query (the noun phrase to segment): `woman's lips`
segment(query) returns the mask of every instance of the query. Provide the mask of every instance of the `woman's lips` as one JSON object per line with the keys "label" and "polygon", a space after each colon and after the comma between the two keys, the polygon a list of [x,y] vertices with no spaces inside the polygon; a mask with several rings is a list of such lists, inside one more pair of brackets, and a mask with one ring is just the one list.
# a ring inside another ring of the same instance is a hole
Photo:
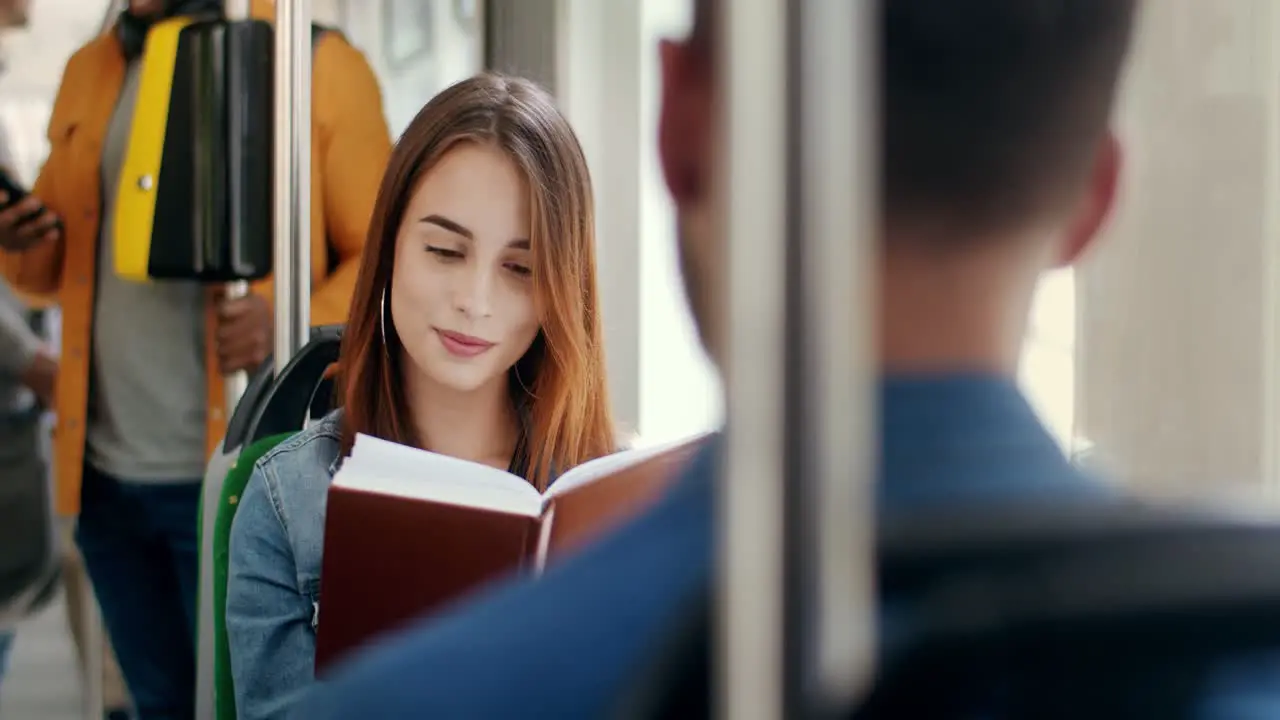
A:
{"label": "woman's lips", "polygon": [[435,328],[437,334],[446,351],[455,356],[465,358],[475,357],[490,349],[495,344],[485,340],[464,334]]}

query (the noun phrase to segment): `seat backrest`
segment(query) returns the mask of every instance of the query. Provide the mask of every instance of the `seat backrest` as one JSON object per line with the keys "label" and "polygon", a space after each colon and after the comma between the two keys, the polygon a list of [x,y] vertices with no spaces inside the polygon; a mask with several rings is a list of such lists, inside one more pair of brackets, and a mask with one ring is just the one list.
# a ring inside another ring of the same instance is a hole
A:
{"label": "seat backrest", "polygon": [[270,354],[250,377],[247,385],[228,421],[223,442],[223,448],[237,451],[244,448],[248,443],[248,435],[252,421],[274,383],[275,378],[274,357]]}
{"label": "seat backrest", "polygon": [[196,720],[227,720],[236,717],[225,626],[225,606],[230,532],[237,504],[256,462],[278,443],[304,428],[309,419],[329,412],[334,398],[332,382],[325,377],[327,369],[338,357],[342,326],[313,327],[310,341],[277,375],[265,364],[251,382],[229,425],[225,453],[234,459],[221,475],[215,475],[218,456],[211,463],[201,501],[209,504],[201,509],[202,574]]}
{"label": "seat backrest", "polygon": [[325,400],[317,394],[324,384],[326,370],[339,359],[342,326],[327,326],[312,329],[311,339],[278,374],[276,379],[260,399],[246,433],[246,443],[252,443],[263,438],[300,429],[315,410],[317,401]]}
{"label": "seat backrest", "polygon": [[273,360],[267,359],[255,372],[229,420],[226,434],[218,449],[210,459],[202,482],[197,534],[200,544],[196,637],[197,654],[195,720],[210,720],[214,717],[215,671],[215,616],[213,559],[214,549],[212,529],[216,524],[226,478],[244,448],[251,420],[275,378]]}
{"label": "seat backrest", "polygon": [[[219,528],[229,531],[233,510],[254,463],[274,442],[304,428],[308,419],[328,413],[334,399],[332,383],[324,377],[326,368],[337,356],[341,333],[341,326],[313,327],[309,344],[277,375],[270,359],[255,373],[230,419],[222,445],[210,461],[202,489],[198,536],[200,540],[200,582],[197,631],[196,720],[211,720],[215,717],[235,717],[230,692],[220,690],[220,686],[230,687],[225,665],[225,633],[222,620],[225,608],[226,538],[218,536]],[[226,696],[226,704],[219,708],[218,695]],[[237,472],[245,473],[243,479],[230,477]]]}
{"label": "seat backrest", "polygon": [[294,433],[283,433],[256,441],[245,448],[226,476],[212,533],[213,547],[213,608],[214,630],[213,641],[214,663],[214,712],[217,720],[235,720],[236,712],[225,619],[228,571],[230,533],[238,503],[252,474],[253,467],[261,457]]}
{"label": "seat backrest", "polygon": [[[877,683],[863,705],[838,711],[836,716],[861,718],[972,717],[994,712],[1001,717],[1069,718],[1188,717],[1210,672],[1221,663],[1280,647],[1280,523],[1116,505],[1104,508],[1017,509],[883,520],[879,529],[879,586],[884,607]],[[620,700],[614,718],[708,717],[712,703],[713,589],[708,585],[704,594],[693,599],[635,676],[629,694]]]}

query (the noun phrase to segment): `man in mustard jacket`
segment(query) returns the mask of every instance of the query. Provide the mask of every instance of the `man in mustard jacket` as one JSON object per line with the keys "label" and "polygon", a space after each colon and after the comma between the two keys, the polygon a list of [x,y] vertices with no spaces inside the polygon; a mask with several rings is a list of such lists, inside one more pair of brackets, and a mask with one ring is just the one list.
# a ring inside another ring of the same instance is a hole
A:
{"label": "man in mustard jacket", "polygon": [[[207,458],[225,430],[223,375],[256,367],[272,349],[271,281],[256,284],[248,297],[226,302],[205,286],[188,282],[130,283],[115,276],[110,258],[115,197],[137,91],[142,43],[149,25],[160,17],[205,12],[222,4],[205,0],[132,0],[114,27],[76,52],[67,64],[49,123],[50,154],[29,198],[0,213],[0,270],[22,292],[55,299],[63,313],[62,357],[57,382],[55,453],[58,509],[65,514],[79,514],[77,537],[140,720],[189,717],[194,703],[194,610],[199,546],[195,533],[200,481]],[[312,196],[312,320],[317,324],[344,322],[372,207],[391,146],[377,82],[364,56],[337,33],[325,33],[315,46],[313,59]],[[253,0],[253,16],[270,18],[275,8],[269,0]],[[37,220],[19,221],[42,208]]]}

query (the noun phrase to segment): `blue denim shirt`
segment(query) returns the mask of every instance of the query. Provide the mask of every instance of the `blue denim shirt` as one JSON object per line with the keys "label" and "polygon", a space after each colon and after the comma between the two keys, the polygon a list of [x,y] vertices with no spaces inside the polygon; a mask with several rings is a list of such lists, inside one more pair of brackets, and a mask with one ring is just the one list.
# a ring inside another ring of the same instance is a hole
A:
{"label": "blue denim shirt", "polygon": [[226,621],[238,720],[261,720],[284,717],[314,681],[315,625],[318,612],[327,489],[341,460],[339,410],[334,412],[274,448],[258,461],[237,509],[230,536]]}

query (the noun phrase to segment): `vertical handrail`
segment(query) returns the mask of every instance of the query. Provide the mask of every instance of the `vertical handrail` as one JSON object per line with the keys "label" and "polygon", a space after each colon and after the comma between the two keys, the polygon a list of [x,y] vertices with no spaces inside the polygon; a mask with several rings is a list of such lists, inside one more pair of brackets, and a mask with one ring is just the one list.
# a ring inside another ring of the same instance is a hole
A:
{"label": "vertical handrail", "polygon": [[[247,371],[238,371],[227,375],[224,379],[224,408],[225,416],[229,418],[233,414],[235,409],[248,386],[249,378]],[[250,16],[250,0],[226,0],[224,7],[225,16],[228,21],[238,21],[247,20]],[[225,288],[225,297],[229,300],[245,297],[249,294],[249,285],[247,281],[240,280],[228,283]]]}
{"label": "vertical handrail", "polygon": [[114,26],[120,14],[125,6],[126,0],[108,0],[102,23],[99,28],[99,35],[106,33]]}
{"label": "vertical handrail", "polygon": [[798,685],[806,708],[822,712],[851,708],[873,679],[876,642],[875,533],[876,418],[875,273],[879,209],[877,186],[880,158],[875,141],[878,125],[875,65],[878,61],[877,0],[808,0],[795,5],[793,54],[797,100],[789,131],[796,175],[791,182],[795,216],[793,250],[799,257],[788,286],[798,361],[786,365],[792,379],[788,402],[800,403],[789,427],[788,492],[798,495],[789,527],[803,571],[790,575],[793,620],[788,629],[800,652]]}
{"label": "vertical handrail", "polygon": [[[226,473],[231,462],[227,459],[239,449],[227,446],[225,439],[222,446],[209,461],[201,494],[200,543],[200,557],[198,585],[197,638],[194,720],[212,720],[216,715],[216,671],[217,633],[214,604],[214,536]],[[224,380],[225,418],[231,419],[248,385],[249,377],[247,370],[228,375]],[[251,0],[226,0],[223,10],[227,22],[247,21],[251,16]],[[248,296],[249,286],[247,281],[237,281],[226,284],[225,295],[227,300]],[[257,112],[265,112],[267,108],[257,108]]]}
{"label": "vertical handrail", "polygon": [[721,486],[722,568],[719,658],[721,717],[806,717],[830,707],[848,707],[872,679],[875,643],[874,444],[874,243],[877,227],[874,79],[874,2],[736,0],[722,5],[727,137],[726,246],[729,252],[728,341],[723,351],[728,412],[725,481]]}
{"label": "vertical handrail", "polygon": [[[277,0],[274,32],[273,135],[273,265],[275,320],[274,357],[277,369],[283,367],[308,338],[310,283],[311,26],[309,1]],[[210,720],[216,713],[216,663],[214,642],[212,541],[220,500],[223,469],[216,455],[209,465],[215,478],[206,482],[203,494],[203,535],[201,539],[200,615],[198,623],[199,653],[197,665],[195,719]],[[229,418],[247,386],[248,373],[239,373],[226,379],[226,409]],[[227,0],[223,8],[227,21],[243,21],[251,18],[250,0]],[[247,282],[228,283],[226,297],[243,297],[249,291]],[[238,448],[223,448],[223,452],[236,452]]]}
{"label": "vertical handrail", "polygon": [[783,500],[784,320],[786,201],[786,0],[734,0],[719,3],[718,69],[724,81],[724,146],[719,149],[727,192],[722,201],[723,222],[717,229],[728,252],[728,296],[715,298],[720,319],[727,320],[721,346],[713,348],[723,368],[727,414],[723,481],[718,488],[720,553],[717,671],[718,717],[772,720],[783,717]]}
{"label": "vertical handrail", "polygon": [[274,259],[273,264],[275,319],[274,358],[277,370],[281,370],[308,340],[310,320],[310,259],[311,123],[311,81],[310,6],[308,0],[276,0],[274,90]]}

